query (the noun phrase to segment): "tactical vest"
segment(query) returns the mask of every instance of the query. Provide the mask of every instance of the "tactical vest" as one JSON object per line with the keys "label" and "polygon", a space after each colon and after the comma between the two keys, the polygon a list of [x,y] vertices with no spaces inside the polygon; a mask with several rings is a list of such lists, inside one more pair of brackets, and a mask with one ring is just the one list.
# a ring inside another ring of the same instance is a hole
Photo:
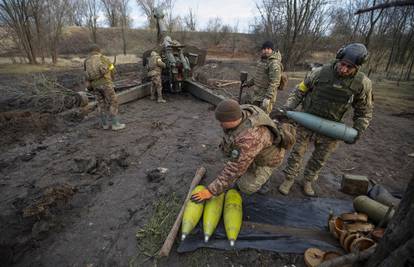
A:
{"label": "tactical vest", "polygon": [[355,94],[359,93],[363,88],[362,82],[365,76],[363,73],[358,71],[352,78],[342,78],[336,77],[334,68],[335,64],[330,64],[322,67],[319,75],[313,85],[313,86],[304,101],[304,111],[327,119],[339,122],[341,121],[344,115],[351,105]]}
{"label": "tactical vest", "polygon": [[265,126],[272,132],[273,136],[273,145],[265,148],[257,155],[254,161],[256,165],[261,166],[270,166],[276,155],[280,150],[279,145],[281,141],[281,136],[280,131],[277,126],[263,110],[253,105],[245,104],[247,105],[241,105],[243,116],[243,120],[237,128],[226,131],[223,138],[222,147],[223,151],[226,156],[231,158],[233,157],[232,153],[234,149],[234,140],[244,131],[248,129],[261,126]]}
{"label": "tactical vest", "polygon": [[151,56],[148,61],[148,76],[152,76],[159,75],[161,73],[161,69],[158,65],[158,60],[161,59],[160,56],[156,55],[158,56]]}
{"label": "tactical vest", "polygon": [[88,80],[92,81],[95,80],[96,80],[102,77],[102,75],[100,71],[101,59],[99,54],[93,54],[85,60],[84,66],[87,76]]}
{"label": "tactical vest", "polygon": [[[265,97],[264,96],[264,95],[269,85],[269,66],[272,61],[277,61],[281,66],[281,56],[279,52],[276,52],[269,57],[270,58],[264,59],[260,59],[257,63],[255,71],[254,81],[255,87],[254,92],[255,90],[255,95],[260,97],[259,98]],[[275,101],[275,99],[272,100]]]}
{"label": "tactical vest", "polygon": [[94,53],[88,57],[84,62],[84,69],[86,73],[87,78],[91,83],[92,87],[96,87],[106,83],[110,83],[112,81],[111,72],[109,69],[109,65],[111,64],[104,56],[98,53]]}

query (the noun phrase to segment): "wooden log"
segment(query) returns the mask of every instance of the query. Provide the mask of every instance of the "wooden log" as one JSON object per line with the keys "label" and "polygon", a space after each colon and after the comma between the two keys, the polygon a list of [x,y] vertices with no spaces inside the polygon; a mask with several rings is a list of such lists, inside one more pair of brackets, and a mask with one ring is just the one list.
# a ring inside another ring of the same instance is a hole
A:
{"label": "wooden log", "polygon": [[163,245],[159,252],[159,256],[163,257],[164,256],[168,256],[174,243],[174,241],[176,237],[180,227],[185,207],[191,196],[191,193],[194,188],[199,184],[202,178],[205,174],[207,170],[203,167],[199,167],[196,172],[194,177],[192,181],[187,195],[179,213],[174,224],[173,225],[166,239],[165,240]]}

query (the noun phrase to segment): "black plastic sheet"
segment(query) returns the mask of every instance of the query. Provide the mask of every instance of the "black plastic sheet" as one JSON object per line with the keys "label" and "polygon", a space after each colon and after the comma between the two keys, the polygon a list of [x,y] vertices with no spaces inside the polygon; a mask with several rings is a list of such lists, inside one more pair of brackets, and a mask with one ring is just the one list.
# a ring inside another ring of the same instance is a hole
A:
{"label": "black plastic sheet", "polygon": [[[326,198],[307,198],[303,199],[271,198],[255,194],[251,196],[243,195],[243,222],[263,225],[262,224],[289,229],[289,231],[285,231],[279,232],[247,227],[242,227],[241,231],[234,247],[230,246],[225,233],[223,222],[221,221],[215,233],[210,239],[209,243],[204,242],[202,227],[202,218],[199,224],[187,238],[178,246],[178,252],[190,252],[202,247],[230,250],[237,249],[256,249],[287,253],[303,253],[308,247],[314,247],[328,251],[341,251],[339,242],[329,235],[327,227],[327,222],[330,211],[337,215],[346,212],[353,211],[352,201]],[[304,235],[302,229],[315,233],[310,236]],[[294,231],[296,229],[302,231]]]}

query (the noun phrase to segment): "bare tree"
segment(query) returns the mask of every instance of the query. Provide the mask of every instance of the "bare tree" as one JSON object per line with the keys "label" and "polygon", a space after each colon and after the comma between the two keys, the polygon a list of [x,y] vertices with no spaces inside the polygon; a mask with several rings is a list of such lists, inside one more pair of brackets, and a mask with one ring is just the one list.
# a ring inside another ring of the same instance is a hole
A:
{"label": "bare tree", "polygon": [[121,26],[123,45],[123,54],[126,55],[127,46],[126,33],[127,28],[129,28],[130,23],[130,19],[128,11],[128,8],[129,0],[120,0],[120,9],[119,7],[120,17]]}
{"label": "bare tree", "polygon": [[291,66],[297,63],[307,52],[312,50],[312,46],[320,39],[327,28],[327,16],[323,15],[327,12],[325,0],[262,0],[255,4],[259,12],[259,16],[256,20],[258,24],[255,28],[263,33],[263,37],[274,42],[281,40],[280,47],[284,55],[283,60],[285,66]]}
{"label": "bare tree", "polygon": [[36,42],[35,34],[31,26],[31,13],[30,0],[12,1],[14,0],[0,0],[0,19],[2,23],[12,29],[16,37],[17,43],[19,47],[25,54],[30,64],[37,64],[36,56],[37,56],[36,46],[35,42]]}
{"label": "bare tree", "polygon": [[237,45],[239,42],[239,22],[238,19],[232,29],[231,38],[232,58],[233,56],[234,58],[237,48],[238,48]]}
{"label": "bare tree", "polygon": [[150,19],[152,15],[153,11],[156,6],[156,1],[154,0],[136,0],[138,6],[147,18]]}
{"label": "bare tree", "polygon": [[69,0],[46,0],[45,3],[45,33],[48,43],[49,49],[51,56],[53,64],[56,64],[58,59],[58,52],[57,48],[62,36],[63,27],[68,20],[67,14],[70,6]]}
{"label": "bare tree", "polygon": [[197,16],[192,8],[189,8],[187,15],[184,18],[184,22],[187,30],[188,29],[190,31],[196,31],[197,21]]}
{"label": "bare tree", "polygon": [[164,0],[161,4],[160,6],[164,11],[166,14],[165,20],[169,32],[172,33],[172,32],[177,24],[177,17],[174,17],[173,12],[176,0]]}
{"label": "bare tree", "polygon": [[222,19],[218,17],[216,17],[209,19],[209,20],[206,27],[206,32],[210,33],[211,38],[209,39],[211,44],[213,45],[217,45],[227,36],[230,31],[230,27],[227,25],[223,25]]}
{"label": "bare tree", "polygon": [[404,1],[396,1],[388,3],[383,3],[376,5],[374,3],[374,6],[367,8],[360,9],[355,12],[356,15],[362,14],[363,13],[368,12],[379,9],[384,9],[392,7],[412,6],[414,5],[414,1],[412,0],[406,0]]}
{"label": "bare tree", "polygon": [[166,24],[167,28],[170,32],[179,24],[180,20],[179,18],[173,15],[173,11],[175,4],[175,0],[136,0],[137,3],[143,14],[147,16],[149,28],[152,29],[156,28],[156,21],[154,20],[153,13],[157,7],[165,14],[164,21]]}
{"label": "bare tree", "polygon": [[90,31],[92,40],[95,43],[97,43],[97,35],[98,21],[97,23],[98,18],[98,14],[101,8],[99,4],[98,0],[85,0],[86,2],[86,9],[87,25]]}
{"label": "bare tree", "polygon": [[86,25],[87,17],[87,5],[86,0],[70,0],[70,9],[68,10],[68,14],[69,18],[68,25],[82,26]]}
{"label": "bare tree", "polygon": [[105,16],[109,27],[116,27],[120,26],[120,24],[121,16],[120,11],[122,3],[121,4],[122,0],[101,0],[102,5]]}

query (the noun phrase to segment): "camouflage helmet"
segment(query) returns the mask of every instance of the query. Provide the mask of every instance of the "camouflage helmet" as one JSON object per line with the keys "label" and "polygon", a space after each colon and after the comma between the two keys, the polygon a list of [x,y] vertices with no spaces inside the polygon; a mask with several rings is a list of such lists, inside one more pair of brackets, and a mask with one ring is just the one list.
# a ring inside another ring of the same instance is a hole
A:
{"label": "camouflage helmet", "polygon": [[89,48],[89,51],[92,52],[101,52],[101,49],[97,44],[93,43],[95,44],[91,44]]}
{"label": "camouflage helmet", "polygon": [[352,43],[350,44],[345,46],[339,49],[336,55],[336,59],[340,60],[344,60],[356,66],[360,66],[366,61],[368,57],[368,53],[367,49],[364,44],[358,43]]}

